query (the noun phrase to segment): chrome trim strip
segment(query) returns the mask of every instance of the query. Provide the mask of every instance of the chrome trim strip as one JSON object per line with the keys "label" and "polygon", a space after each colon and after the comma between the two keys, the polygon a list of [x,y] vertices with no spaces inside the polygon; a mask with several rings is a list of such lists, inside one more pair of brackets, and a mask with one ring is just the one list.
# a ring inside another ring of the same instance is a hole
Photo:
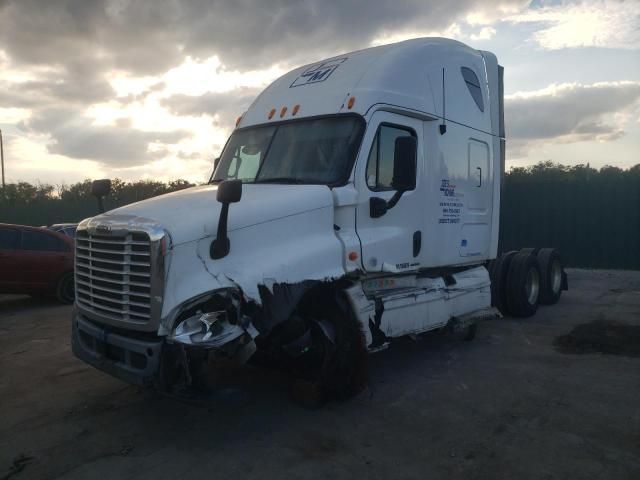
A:
{"label": "chrome trim strip", "polygon": [[[88,266],[90,265],[80,263],[76,265],[79,267],[98,271],[120,275],[123,275],[123,271],[115,270],[107,269],[102,267]],[[140,272],[132,272],[129,274],[133,276],[146,277],[151,277],[150,273]]]}
{"label": "chrome trim strip", "polygon": [[[106,282],[120,285],[123,283],[117,280],[99,277],[97,277],[89,273],[81,272],[76,274],[79,275],[77,276],[90,278],[90,280],[97,280],[102,282]],[[128,285],[148,288],[150,284],[141,283],[132,281],[128,281]],[[93,284],[88,284],[91,285]]]}
{"label": "chrome trim strip", "polygon": [[140,292],[126,288],[126,289],[119,290],[108,287],[101,286],[97,286],[91,283],[78,279],[77,282],[78,284],[92,288],[96,290],[104,291],[116,294],[129,294],[138,297],[144,297],[149,298],[150,296],[148,293]]}
{"label": "chrome trim strip", "polygon": [[[102,249],[81,245],[77,245],[77,249],[87,250],[91,250],[92,252],[96,252],[116,255],[120,255],[129,254],[141,256],[149,256],[149,252],[142,252],[132,251],[128,249],[122,250],[114,250]],[[100,243],[93,240],[91,240],[91,243]],[[147,244],[146,246],[151,246]]]}
{"label": "chrome trim strip", "polygon": [[[107,297],[83,288],[79,288],[78,291],[90,296],[92,299],[94,298],[102,300],[116,304],[129,305],[147,309],[150,309],[150,304],[146,303],[141,303],[133,301],[128,300],[123,300]],[[136,316],[139,312],[123,310],[123,313],[132,313]],[[125,296],[131,296],[126,293],[122,292],[117,292]],[[100,305],[98,302],[96,305]]]}
{"label": "chrome trim strip", "polygon": [[[86,260],[97,262],[112,263],[112,264],[123,265],[137,266],[146,267],[150,267],[151,265],[150,263],[146,263],[130,261],[131,262],[122,261],[118,261],[110,259],[99,257],[94,257],[77,254],[76,253],[76,257],[81,259]],[[96,251],[92,249],[91,252]],[[131,256],[131,254],[128,255]]]}
{"label": "chrome trim strip", "polygon": [[[116,309],[98,304],[92,301],[89,301],[81,298],[77,300],[78,305],[87,305],[94,308],[89,311],[95,314],[96,313],[95,309],[103,310],[115,313],[120,314],[118,317],[114,316],[108,317],[114,319],[121,319],[122,310]],[[138,314],[134,315],[142,318],[140,319],[146,319],[150,318],[148,314],[144,313]],[[136,321],[129,318],[126,323],[130,323]],[[86,312],[88,310],[80,308],[79,310]],[[146,320],[141,320],[137,322],[144,321],[146,324]]]}

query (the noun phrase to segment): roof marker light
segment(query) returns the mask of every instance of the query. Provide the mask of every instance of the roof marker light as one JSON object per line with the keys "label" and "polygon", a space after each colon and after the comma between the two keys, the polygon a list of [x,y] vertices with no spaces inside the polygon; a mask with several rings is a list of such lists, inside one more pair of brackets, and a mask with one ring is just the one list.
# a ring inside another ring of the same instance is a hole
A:
{"label": "roof marker light", "polygon": [[240,123],[242,118],[242,115],[238,117],[235,124],[236,128]]}
{"label": "roof marker light", "polygon": [[269,113],[268,115],[268,119],[272,119],[272,118],[275,114],[276,113],[276,109],[274,108],[272,108]]}
{"label": "roof marker light", "polygon": [[287,111],[287,107],[285,106],[283,106],[280,111],[280,118],[283,118]]}
{"label": "roof marker light", "polygon": [[295,116],[298,112],[300,108],[300,106],[301,105],[297,104],[293,107],[292,111],[292,115]]}
{"label": "roof marker light", "polygon": [[348,106],[348,109],[352,109],[353,106],[355,102],[356,98],[352,96],[352,97],[349,98],[347,106]]}

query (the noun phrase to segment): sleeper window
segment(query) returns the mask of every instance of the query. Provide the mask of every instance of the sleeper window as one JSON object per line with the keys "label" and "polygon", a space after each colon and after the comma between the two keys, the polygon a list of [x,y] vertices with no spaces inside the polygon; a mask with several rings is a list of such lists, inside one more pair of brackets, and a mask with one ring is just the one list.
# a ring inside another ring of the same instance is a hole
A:
{"label": "sleeper window", "polygon": [[377,191],[392,190],[393,166],[394,160],[395,142],[396,138],[406,136],[414,136],[411,131],[403,128],[389,125],[381,125],[378,130],[374,139],[369,155],[366,172],[367,185],[372,190]]}
{"label": "sleeper window", "polygon": [[474,71],[469,68],[465,67],[461,67],[461,72],[466,84],[469,91],[473,99],[480,110],[480,111],[484,112],[484,108],[482,92],[480,82],[477,76]]}

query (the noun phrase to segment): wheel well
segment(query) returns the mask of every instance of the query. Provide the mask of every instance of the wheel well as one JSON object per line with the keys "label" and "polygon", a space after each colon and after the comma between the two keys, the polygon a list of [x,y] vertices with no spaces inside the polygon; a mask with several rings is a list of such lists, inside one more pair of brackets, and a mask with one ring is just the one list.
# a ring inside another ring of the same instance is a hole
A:
{"label": "wheel well", "polygon": [[324,283],[316,285],[309,289],[302,297],[296,306],[295,313],[303,316],[306,315],[318,316],[320,314],[325,313],[330,314],[331,307],[336,307],[343,308],[339,299],[342,295],[341,291],[338,285],[333,283]]}

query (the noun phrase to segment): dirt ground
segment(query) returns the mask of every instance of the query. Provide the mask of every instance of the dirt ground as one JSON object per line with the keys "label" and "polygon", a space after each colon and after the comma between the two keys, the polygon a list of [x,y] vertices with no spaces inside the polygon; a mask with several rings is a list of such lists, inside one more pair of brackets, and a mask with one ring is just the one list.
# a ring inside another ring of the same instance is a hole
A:
{"label": "dirt ground", "polygon": [[640,272],[570,270],[570,289],[556,306],[541,307],[534,318],[522,320],[508,318],[481,323],[474,342],[461,342],[441,337],[395,342],[389,350],[371,356],[371,380],[368,390],[348,402],[330,404],[319,410],[308,410],[291,403],[281,378],[247,367],[203,405],[194,405],[158,396],[110,377],[74,359],[70,350],[70,307],[20,297],[0,299],[0,479],[125,479],[228,478],[507,479],[640,479],[640,358],[614,349],[603,355],[594,348],[569,350],[555,346],[557,337],[570,334],[576,326],[594,322],[640,326]]}

